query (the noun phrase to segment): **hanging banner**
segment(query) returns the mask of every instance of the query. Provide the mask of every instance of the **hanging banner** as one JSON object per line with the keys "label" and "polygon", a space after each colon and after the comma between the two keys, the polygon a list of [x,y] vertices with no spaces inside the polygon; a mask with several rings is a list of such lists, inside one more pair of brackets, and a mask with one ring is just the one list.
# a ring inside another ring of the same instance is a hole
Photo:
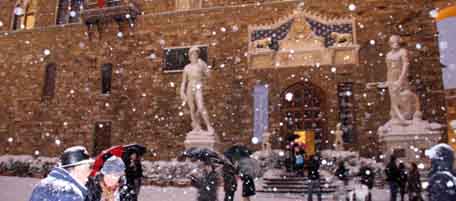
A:
{"label": "hanging banner", "polygon": [[456,79],[454,79],[456,76],[456,14],[456,6],[452,6],[439,11],[436,17],[438,33],[439,33],[439,44],[441,63],[446,67],[442,69],[443,76],[444,86],[445,89],[452,89],[456,88]]}
{"label": "hanging banner", "polygon": [[258,142],[262,142],[263,138],[263,134],[268,131],[268,89],[266,85],[258,84],[257,84],[254,89],[253,95],[254,97],[254,131],[253,136],[257,138]]}

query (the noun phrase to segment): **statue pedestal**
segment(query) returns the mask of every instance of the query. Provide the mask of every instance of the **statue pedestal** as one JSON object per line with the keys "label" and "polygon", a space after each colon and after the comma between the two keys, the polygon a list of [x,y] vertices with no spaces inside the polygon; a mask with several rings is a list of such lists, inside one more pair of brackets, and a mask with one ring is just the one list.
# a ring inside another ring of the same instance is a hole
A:
{"label": "statue pedestal", "polygon": [[187,133],[186,138],[184,142],[186,150],[187,149],[193,147],[208,148],[212,150],[216,150],[217,141],[218,143],[217,137],[213,132],[201,131],[189,131],[191,132]]}
{"label": "statue pedestal", "polygon": [[399,123],[390,121],[378,129],[379,137],[379,141],[383,143],[383,152],[387,158],[386,161],[388,161],[390,156],[394,154],[397,158],[397,159],[408,163],[413,162],[422,163],[427,167],[429,167],[430,163],[424,155],[424,151],[436,144],[438,144],[442,137],[443,132],[441,124],[431,123],[421,120],[415,120]]}

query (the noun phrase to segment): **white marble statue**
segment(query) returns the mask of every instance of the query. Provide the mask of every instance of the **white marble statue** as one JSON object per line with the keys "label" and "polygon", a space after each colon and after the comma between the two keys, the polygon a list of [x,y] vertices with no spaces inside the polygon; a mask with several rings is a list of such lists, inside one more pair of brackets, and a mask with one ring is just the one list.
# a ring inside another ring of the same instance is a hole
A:
{"label": "white marble statue", "polygon": [[386,55],[387,73],[387,78],[386,82],[374,83],[369,83],[368,87],[375,85],[382,88],[388,88],[390,100],[390,119],[389,123],[404,124],[406,125],[411,123],[415,116],[415,113],[420,111],[420,104],[418,96],[413,92],[411,91],[408,77],[410,62],[409,64],[408,51],[404,48],[402,48],[400,44],[401,40],[399,36],[394,35],[390,37],[389,42],[391,49]]}
{"label": "white marble statue", "polygon": [[[192,132],[199,133],[213,134],[214,130],[210,123],[208,113],[204,105],[203,97],[204,79],[209,76],[209,71],[207,65],[203,60],[199,58],[200,49],[197,47],[191,47],[188,53],[190,62],[184,69],[180,93],[181,98],[184,102],[184,104],[187,104],[190,110],[190,114],[192,122]],[[204,121],[207,131],[204,131],[201,126],[200,118]]]}
{"label": "white marble statue", "polygon": [[342,124],[340,123],[338,123],[336,127],[336,130],[334,134],[335,136],[334,144],[336,152],[337,151],[342,151],[344,150],[343,143],[344,145],[343,136],[343,132],[341,128]]}
{"label": "white marble statue", "polygon": [[264,151],[271,152],[272,150],[272,146],[270,141],[271,137],[272,134],[270,132],[266,132],[263,134],[263,138],[262,149]]}
{"label": "white marble statue", "polygon": [[404,48],[401,47],[401,39],[398,35],[393,35],[389,38],[389,42],[391,49],[386,55],[387,73],[387,78],[386,82],[374,83],[369,83],[367,87],[377,86],[383,88],[388,88],[390,100],[390,120],[384,125],[379,128],[379,135],[386,134],[400,130],[405,133],[405,130],[401,129],[407,127],[406,131],[410,133],[423,132],[440,129],[442,125],[435,123],[430,123],[422,118],[423,115],[420,108],[420,102],[418,97],[411,89],[408,78],[409,68],[410,65],[408,55],[408,51]]}

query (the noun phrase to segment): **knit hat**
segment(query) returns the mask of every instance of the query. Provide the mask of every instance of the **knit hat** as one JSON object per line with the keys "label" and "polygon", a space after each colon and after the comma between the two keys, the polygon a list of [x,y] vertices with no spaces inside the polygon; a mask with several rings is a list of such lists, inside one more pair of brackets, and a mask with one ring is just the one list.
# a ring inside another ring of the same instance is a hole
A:
{"label": "knit hat", "polygon": [[121,176],[125,174],[125,171],[126,167],[122,159],[116,156],[112,156],[106,161],[105,161],[101,170],[101,173],[104,175],[116,175]]}

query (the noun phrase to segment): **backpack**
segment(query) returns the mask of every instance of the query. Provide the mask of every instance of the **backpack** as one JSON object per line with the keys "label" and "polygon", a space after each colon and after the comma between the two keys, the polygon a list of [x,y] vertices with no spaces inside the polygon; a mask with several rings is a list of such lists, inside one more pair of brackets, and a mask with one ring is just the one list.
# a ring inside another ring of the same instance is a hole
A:
{"label": "backpack", "polygon": [[301,155],[296,155],[296,157],[295,164],[298,165],[303,165],[304,163],[304,157]]}

